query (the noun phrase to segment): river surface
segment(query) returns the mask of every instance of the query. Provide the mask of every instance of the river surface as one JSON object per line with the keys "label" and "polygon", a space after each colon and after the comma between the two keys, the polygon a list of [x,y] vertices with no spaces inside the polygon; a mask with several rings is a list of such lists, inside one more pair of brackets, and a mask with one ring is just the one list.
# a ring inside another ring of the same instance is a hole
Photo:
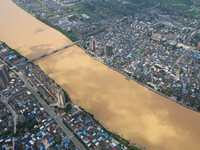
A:
{"label": "river surface", "polygon": [[[124,79],[124,76],[110,69],[106,66],[89,57],[79,47],[74,46],[72,47],[60,52],[44,58],[36,62],[45,72],[67,91],[75,104],[82,107],[91,113],[95,115],[96,118],[108,128],[118,133],[124,137],[131,140],[132,143],[136,142],[136,143],[146,147],[151,150],[199,150],[200,146],[200,113],[195,112],[171,101],[151,91],[135,82]],[[17,6],[10,0],[0,0],[0,39],[19,52],[28,58],[32,58],[46,52],[70,43],[72,42],[60,33],[37,20]]]}

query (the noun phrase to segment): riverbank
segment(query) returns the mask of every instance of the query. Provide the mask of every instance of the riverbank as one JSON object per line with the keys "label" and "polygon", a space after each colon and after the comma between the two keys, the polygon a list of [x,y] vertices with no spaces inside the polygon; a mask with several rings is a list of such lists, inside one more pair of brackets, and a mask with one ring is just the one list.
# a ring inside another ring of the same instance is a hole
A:
{"label": "riverbank", "polygon": [[96,57],[83,48],[80,44],[78,44],[81,49],[84,50],[85,53],[92,58],[101,63],[114,70],[119,73],[123,75],[127,78],[132,80],[132,81],[136,82],[141,85],[158,94],[161,96],[162,96],[174,102],[183,106],[196,112],[200,112],[198,110],[194,109],[194,108],[187,105],[176,100],[172,98],[167,96],[168,95],[165,95],[162,93],[152,88],[147,85],[146,85],[143,83],[136,80],[132,77],[126,74],[126,73],[119,70],[107,64],[102,61],[101,61]]}
{"label": "riverbank", "polygon": [[15,4],[19,7],[24,10],[38,20],[51,27],[52,28],[53,28],[58,31],[62,33],[62,34],[68,38],[73,42],[80,40],[73,35],[74,33],[71,31],[66,31],[59,27],[55,25],[54,25],[46,20],[41,18],[39,15],[36,15],[31,12],[20,5],[13,0],[12,0],[14,4]]}
{"label": "riverbank", "polygon": [[[36,62],[44,72],[53,79],[68,92],[74,103],[92,114],[105,126],[121,135],[127,139],[130,139],[130,142],[145,146],[149,149],[156,150],[164,149],[168,150],[175,149],[189,149],[198,150],[200,136],[198,124],[200,123],[199,113],[192,111],[165,98],[151,91],[134,81],[124,79],[125,76],[120,74],[95,60],[87,55],[83,50],[76,46],[74,46],[61,52],[44,58]],[[20,53],[30,59],[66,44],[70,44],[72,42],[59,32],[39,21],[14,4],[11,0],[3,0],[0,2],[1,6],[1,33],[0,38]]]}
{"label": "riverbank", "polygon": [[[97,121],[98,120],[93,117],[95,121],[105,129],[108,131],[110,132],[108,133],[112,133],[113,136],[118,138],[119,139],[123,139],[123,142],[119,142],[119,143],[125,144],[126,147],[130,147],[130,149],[137,149],[137,147],[128,145],[130,144],[128,140],[124,138],[121,137],[117,134],[112,131],[111,131],[103,126],[101,122],[100,124],[99,121]],[[36,18],[37,19],[50,27],[51,27],[55,29],[56,29],[56,31],[58,29],[53,27],[56,27],[54,26],[50,26],[52,25],[48,24],[47,23],[42,21],[42,19],[40,20],[35,16],[31,13],[32,16]],[[67,34],[64,34],[64,32],[61,28],[61,30],[58,30],[60,32],[67,37]],[[24,10],[29,13],[30,13],[28,10]],[[89,114],[92,116],[93,116],[93,115],[87,112]],[[21,6],[20,8],[22,8]],[[71,102],[71,99],[70,100]]]}
{"label": "riverbank", "polygon": [[[132,145],[129,141],[123,138],[116,133],[115,133],[112,131],[111,131],[104,126],[96,119],[95,119],[94,115],[84,110],[83,108],[79,107],[72,103],[70,98],[67,92],[63,89],[61,90],[63,90],[65,94],[65,98],[67,99],[67,103],[68,102],[81,110],[87,114],[93,119],[95,123],[102,127],[102,129],[115,139],[116,141],[120,143],[120,145],[122,145],[126,147],[130,150],[140,150],[138,149],[140,148],[136,147],[136,144]],[[13,52],[15,53],[12,53],[21,56],[19,57],[23,57],[27,60],[28,59],[24,56],[20,54],[14,49],[10,48],[6,43],[2,42],[3,45],[8,49]],[[87,150],[88,148],[87,146],[77,134],[74,130],[73,133],[77,138],[86,148]],[[43,95],[41,94],[40,93],[41,98],[49,105],[51,104],[45,100]],[[20,67],[23,67],[21,68],[23,71],[23,68],[25,67],[21,66],[18,68],[19,67],[15,68],[18,72],[19,69],[20,71]],[[72,130],[72,129],[69,125],[65,123],[65,124],[67,127],[68,128]],[[28,78],[29,83],[32,85],[34,85]],[[36,64],[30,63],[31,65],[35,65]],[[146,149],[142,147],[141,147],[141,149]],[[10,64],[11,65],[10,67],[14,65]],[[53,79],[52,80],[55,82]]]}
{"label": "riverbank", "polygon": [[[87,50],[85,50],[81,45],[81,49],[85,51],[86,53],[87,54],[94,59],[98,61],[112,69],[122,74],[128,78],[136,82],[152,91],[172,101],[185,107],[197,112],[200,112],[195,108],[190,106],[175,99],[176,98],[172,96],[172,97],[167,96],[166,91],[163,92],[166,94],[164,94],[161,92],[162,90],[159,91],[137,80],[132,76],[127,75],[126,73],[115,68],[101,61],[96,57],[87,52]],[[26,11],[37,19],[49,26],[57,30],[72,41],[74,41],[72,42],[79,40],[74,36],[72,31],[65,31],[61,28],[55,25],[54,25],[46,20],[44,19],[43,19],[37,15],[35,15],[30,12],[19,5],[17,3],[17,5]],[[14,3],[14,0],[13,1]],[[80,48],[80,45],[79,46]]]}

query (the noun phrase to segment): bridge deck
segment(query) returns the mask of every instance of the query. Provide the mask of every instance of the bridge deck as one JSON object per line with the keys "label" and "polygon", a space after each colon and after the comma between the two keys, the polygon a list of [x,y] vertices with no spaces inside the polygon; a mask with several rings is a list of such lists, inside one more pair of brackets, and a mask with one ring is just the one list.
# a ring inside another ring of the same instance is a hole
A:
{"label": "bridge deck", "polygon": [[64,49],[68,48],[81,42],[81,40],[77,41],[72,43],[59,48],[46,53],[31,59],[27,61],[27,63],[30,62],[32,62],[47,56],[60,51]]}

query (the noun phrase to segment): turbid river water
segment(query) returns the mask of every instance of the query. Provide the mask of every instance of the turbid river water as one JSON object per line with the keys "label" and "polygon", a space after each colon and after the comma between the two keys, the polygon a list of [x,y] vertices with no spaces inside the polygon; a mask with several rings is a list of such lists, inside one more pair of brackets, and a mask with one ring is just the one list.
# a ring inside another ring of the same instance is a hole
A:
{"label": "turbid river water", "polygon": [[[78,46],[74,46],[63,51],[44,58],[36,62],[44,71],[67,91],[75,104],[84,108],[91,113],[107,127],[123,136],[131,141],[146,147],[151,150],[200,150],[200,114],[188,109],[165,98],[132,81],[124,80],[124,76],[110,69],[106,66],[89,57]],[[0,39],[19,52],[28,58],[32,58],[46,52],[70,43],[70,40],[57,31],[40,22],[17,6],[10,0],[0,0]]]}

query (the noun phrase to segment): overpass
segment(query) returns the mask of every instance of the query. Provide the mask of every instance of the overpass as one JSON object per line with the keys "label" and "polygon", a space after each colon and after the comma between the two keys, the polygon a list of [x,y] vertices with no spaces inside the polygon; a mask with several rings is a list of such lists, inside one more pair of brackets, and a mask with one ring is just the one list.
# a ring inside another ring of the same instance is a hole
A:
{"label": "overpass", "polygon": [[[35,61],[45,57],[52,54],[60,51],[64,49],[68,48],[77,44],[83,41],[81,40],[74,42],[68,45],[66,45],[57,49],[51,51],[36,57],[31,59],[26,62],[27,63]],[[25,64],[24,62],[23,64]]]}

